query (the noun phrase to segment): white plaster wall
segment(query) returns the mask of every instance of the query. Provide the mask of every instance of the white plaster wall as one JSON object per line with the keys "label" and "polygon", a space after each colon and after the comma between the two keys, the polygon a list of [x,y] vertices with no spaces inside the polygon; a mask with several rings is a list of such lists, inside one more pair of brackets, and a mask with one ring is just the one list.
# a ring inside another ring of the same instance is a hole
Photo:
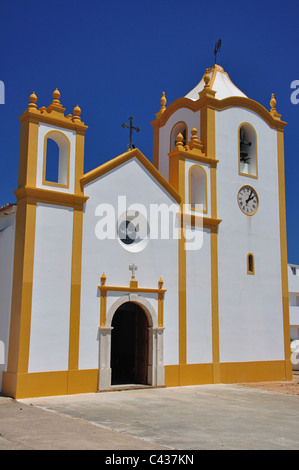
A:
{"label": "white plaster wall", "polygon": [[73,220],[73,209],[60,206],[53,206],[45,204],[37,204],[36,221],[36,229],[34,259],[33,286],[29,363],[29,372],[68,370],[70,308],[71,278],[72,248]]}
{"label": "white plaster wall", "polygon": [[203,243],[200,249],[192,251],[186,251],[186,262],[187,274],[186,278],[187,310],[187,363],[208,363],[212,362],[212,330],[211,297],[211,258],[210,231],[206,229],[200,229],[203,233]]}
{"label": "white plaster wall", "polygon": [[175,124],[181,121],[185,122],[188,130],[187,135],[187,142],[191,141],[191,130],[194,126],[198,131],[198,138],[200,141],[200,112],[193,112],[192,110],[185,108],[181,108],[171,115],[167,122],[159,131],[159,170],[166,179],[169,180],[169,163],[170,143],[171,131]]}
{"label": "white plaster wall", "polygon": [[[76,135],[75,131],[70,130],[62,128],[51,126],[43,123],[39,123],[38,142],[38,152],[37,167],[36,186],[39,188],[55,190],[59,190],[61,192],[72,193],[74,192],[75,172],[75,163],[76,141]],[[54,131],[56,130],[64,134],[69,139],[70,143],[70,155],[69,182],[69,188],[58,187],[54,185],[52,186],[48,184],[46,185],[43,184],[43,172],[44,150],[44,139],[46,134],[50,131]]]}
{"label": "white plaster wall", "polygon": [[2,224],[0,234],[0,390],[2,390],[2,372],[7,370],[10,322],[12,286],[13,274],[14,252],[15,230],[15,215],[6,217]]}
{"label": "white plaster wall", "polygon": [[[107,278],[106,285],[121,286],[129,286],[131,275],[129,264],[134,263],[139,266],[135,275],[140,287],[158,288],[158,278],[163,277],[164,283],[163,288],[167,289],[164,305],[164,324],[165,328],[164,347],[164,364],[178,364],[178,240],[150,240],[144,250],[137,252],[131,252],[126,250],[118,239],[110,239],[100,240],[96,237],[95,230],[96,224],[101,218],[95,215],[96,208],[101,203],[106,203],[115,208],[115,225],[117,220],[118,206],[118,196],[126,196],[127,207],[137,202],[144,205],[149,215],[149,204],[174,204],[175,202],[137,159],[133,159],[85,186],[84,194],[89,197],[85,207],[83,232],[81,302],[79,369],[97,368],[99,351],[98,336],[98,329],[100,321],[100,295],[98,287],[102,273],[105,272]],[[151,294],[138,293],[142,296],[147,298],[157,312],[157,297]],[[115,300],[116,296],[112,293],[107,295],[107,312]]]}
{"label": "white plaster wall", "polygon": [[[284,360],[284,346],[282,300],[279,217],[277,146],[276,132],[254,113],[244,109],[232,108],[216,113],[216,158],[220,160],[217,169],[217,188],[218,216],[222,221],[219,227],[218,246],[220,352],[220,362]],[[238,126],[244,121],[249,122],[256,129],[258,146],[258,179],[238,175]],[[257,191],[259,198],[259,208],[255,215],[247,216],[240,211],[237,201],[238,188],[246,184],[253,186]],[[254,254],[255,264],[255,275],[247,275],[246,255],[250,252]]]}

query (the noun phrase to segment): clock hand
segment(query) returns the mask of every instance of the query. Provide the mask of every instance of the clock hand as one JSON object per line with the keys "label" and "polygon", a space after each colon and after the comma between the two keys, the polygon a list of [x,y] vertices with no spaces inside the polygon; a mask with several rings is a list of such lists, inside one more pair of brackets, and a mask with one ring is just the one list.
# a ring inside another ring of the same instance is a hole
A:
{"label": "clock hand", "polygon": [[246,199],[246,204],[252,199],[251,196],[253,192],[253,190],[251,190],[250,194],[247,200]]}

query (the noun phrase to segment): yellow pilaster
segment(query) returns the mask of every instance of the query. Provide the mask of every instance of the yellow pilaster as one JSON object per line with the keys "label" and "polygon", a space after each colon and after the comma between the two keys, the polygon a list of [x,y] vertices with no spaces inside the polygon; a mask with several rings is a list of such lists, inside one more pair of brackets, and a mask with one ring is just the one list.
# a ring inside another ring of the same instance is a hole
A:
{"label": "yellow pilaster", "polygon": [[284,154],[284,137],[283,130],[278,130],[277,135],[278,170],[279,201],[280,232],[281,267],[282,296],[283,314],[284,337],[285,347],[285,372],[287,380],[292,380],[292,366],[290,356],[291,353],[290,348],[290,333],[289,310],[288,278],[287,267],[287,242],[286,219],[285,196],[285,177]]}
{"label": "yellow pilaster", "polygon": [[[213,383],[220,383],[220,365],[219,342],[219,312],[218,289],[218,227],[215,226],[211,228],[211,304],[212,314],[212,343],[213,365]],[[214,102],[215,92],[210,87],[208,74],[204,75],[205,83],[205,87],[199,95],[202,103],[201,114],[201,132],[200,136],[206,156],[212,159],[216,159],[215,119],[215,111]],[[217,181],[216,177],[217,173],[216,165],[210,165],[210,172],[211,198],[211,219],[217,219]]]}

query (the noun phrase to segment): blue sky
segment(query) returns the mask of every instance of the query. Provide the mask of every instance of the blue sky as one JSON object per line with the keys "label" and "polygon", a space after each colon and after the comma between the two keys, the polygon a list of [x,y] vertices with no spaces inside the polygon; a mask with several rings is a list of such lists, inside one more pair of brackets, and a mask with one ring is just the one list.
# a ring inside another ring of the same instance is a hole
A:
{"label": "blue sky", "polygon": [[27,107],[29,94],[34,90],[38,97],[38,106],[48,106],[52,99],[52,92],[57,87],[61,93],[60,99],[68,115],[78,103],[82,110],[81,118],[89,127],[86,134],[85,159],[85,172],[126,151],[129,133],[120,126],[131,114],[142,131],[135,135],[135,144],[151,161],[152,157],[152,127],[150,123],[159,109],[161,92],[165,90],[168,103],[186,94],[197,84],[205,69],[214,63],[214,43],[221,37],[223,45],[217,62],[229,73],[232,80],[246,95],[262,104],[268,109],[271,93],[275,93],[278,111],[287,124],[285,134],[286,197],[289,262],[299,264],[298,235],[299,231],[298,186],[299,154],[298,150],[299,124],[299,106],[291,103],[291,82],[299,79],[298,45],[299,0],[265,0],[245,2],[228,1],[176,0],[127,1],[65,0],[48,2],[33,0],[0,0],[0,78],[5,84],[5,105],[0,105],[0,147],[1,169],[0,205],[15,201],[14,191],[17,187],[20,125],[18,118]]}

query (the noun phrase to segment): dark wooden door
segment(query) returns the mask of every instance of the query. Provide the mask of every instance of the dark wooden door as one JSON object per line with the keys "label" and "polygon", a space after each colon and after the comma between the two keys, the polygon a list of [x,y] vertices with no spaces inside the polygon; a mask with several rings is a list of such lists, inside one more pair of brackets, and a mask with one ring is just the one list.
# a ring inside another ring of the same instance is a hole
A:
{"label": "dark wooden door", "polygon": [[148,324],[146,316],[139,306],[136,309],[136,315],[135,352],[135,379],[136,383],[147,384],[148,360]]}

